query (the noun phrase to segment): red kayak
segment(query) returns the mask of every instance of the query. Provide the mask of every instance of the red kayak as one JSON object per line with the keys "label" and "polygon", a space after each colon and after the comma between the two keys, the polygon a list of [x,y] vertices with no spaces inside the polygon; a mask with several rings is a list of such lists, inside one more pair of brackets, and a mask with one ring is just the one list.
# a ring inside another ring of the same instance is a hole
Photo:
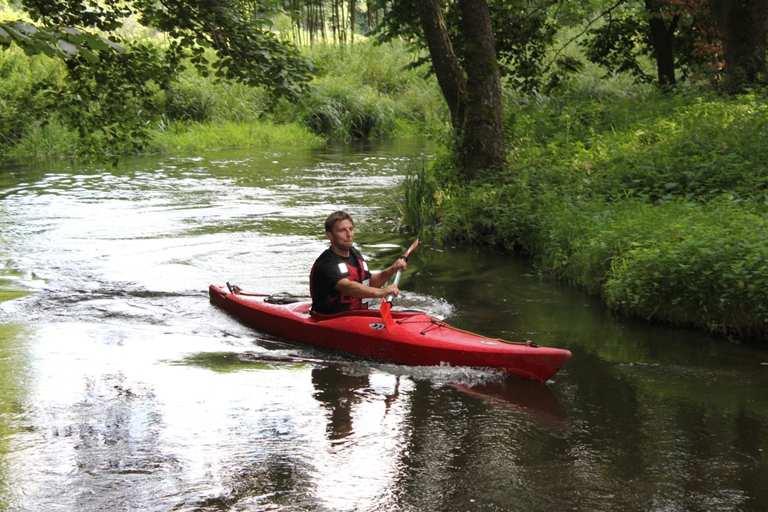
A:
{"label": "red kayak", "polygon": [[497,368],[518,376],[543,382],[554,375],[571,356],[570,351],[558,348],[540,347],[530,342],[516,343],[486,337],[453,327],[420,311],[392,311],[393,325],[386,328],[378,310],[360,310],[331,315],[309,314],[310,303],[274,304],[266,301],[264,296],[249,295],[243,292],[233,293],[221,286],[211,285],[209,291],[211,301],[248,325],[266,333],[309,345],[336,350],[370,359],[404,365],[442,365]]}

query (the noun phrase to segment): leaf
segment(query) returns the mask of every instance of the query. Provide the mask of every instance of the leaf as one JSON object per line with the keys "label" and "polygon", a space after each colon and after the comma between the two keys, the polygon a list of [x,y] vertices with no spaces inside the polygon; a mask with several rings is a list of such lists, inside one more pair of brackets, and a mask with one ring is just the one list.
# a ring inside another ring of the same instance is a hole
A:
{"label": "leaf", "polygon": [[75,57],[78,53],[78,48],[70,42],[63,40],[59,40],[57,43],[57,47],[69,57]]}
{"label": "leaf", "polygon": [[32,36],[36,34],[38,30],[35,26],[29,23],[21,21],[13,22],[14,29],[20,33],[26,36]]}
{"label": "leaf", "polygon": [[81,48],[79,52],[80,55],[84,57],[86,61],[90,64],[96,64],[99,60],[98,56],[93,52],[85,48]]}

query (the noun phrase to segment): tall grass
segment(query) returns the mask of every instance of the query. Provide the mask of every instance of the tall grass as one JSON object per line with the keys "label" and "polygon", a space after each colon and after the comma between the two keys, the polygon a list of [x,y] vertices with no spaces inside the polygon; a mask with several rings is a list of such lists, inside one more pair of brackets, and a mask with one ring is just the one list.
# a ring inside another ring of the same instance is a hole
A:
{"label": "tall grass", "polygon": [[223,121],[215,123],[181,123],[172,125],[163,130],[155,130],[150,150],[167,154],[188,153],[192,151],[203,151],[240,148],[301,147],[312,148],[319,147],[324,144],[324,140],[304,127],[295,123],[285,124],[277,124],[266,121],[248,122]]}
{"label": "tall grass", "polygon": [[274,115],[277,120],[298,120],[317,133],[336,140],[345,141],[359,139],[422,135],[438,133],[445,129],[446,108],[434,80],[425,78],[426,68],[411,68],[415,58],[403,44],[397,43],[377,46],[369,41],[341,48],[322,44],[304,49],[316,67],[317,75],[311,84],[310,92],[295,103],[284,101],[275,106]]}
{"label": "tall grass", "polygon": [[50,93],[64,80],[64,69],[61,63],[44,56],[29,57],[19,48],[13,46],[8,49],[0,51],[0,112],[0,156],[12,146],[26,137],[28,133],[39,134],[42,125],[55,116],[55,111],[51,107],[55,100]]}

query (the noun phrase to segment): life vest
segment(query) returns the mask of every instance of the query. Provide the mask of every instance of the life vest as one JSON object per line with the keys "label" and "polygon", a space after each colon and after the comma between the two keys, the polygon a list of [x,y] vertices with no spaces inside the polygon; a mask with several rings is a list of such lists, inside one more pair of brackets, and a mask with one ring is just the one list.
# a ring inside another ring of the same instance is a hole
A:
{"label": "life vest", "polygon": [[[355,257],[358,265],[352,265],[347,261],[339,263],[341,269],[342,264],[346,269],[349,280],[364,284],[368,284],[369,274],[367,264],[361,254],[352,248],[351,252]],[[339,293],[339,302],[345,306],[345,309],[353,310],[368,309],[368,303],[364,302],[362,298],[349,296]]]}

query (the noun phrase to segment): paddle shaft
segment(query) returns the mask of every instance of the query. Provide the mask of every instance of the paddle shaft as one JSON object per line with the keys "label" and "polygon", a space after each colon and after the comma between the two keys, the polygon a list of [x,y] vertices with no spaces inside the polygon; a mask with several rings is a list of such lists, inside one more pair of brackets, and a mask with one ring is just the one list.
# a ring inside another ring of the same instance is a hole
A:
{"label": "paddle shaft", "polygon": [[[397,286],[399,282],[401,275],[401,270],[398,270],[395,275],[394,279],[393,280],[393,284]],[[392,294],[391,294],[386,297],[386,301],[391,303],[394,297]]]}
{"label": "paddle shaft", "polygon": [[[402,257],[407,259],[412,252],[418,247],[419,243],[419,239],[416,239],[406,251]],[[399,283],[402,271],[403,270],[399,269],[396,272],[393,283],[396,287]],[[391,303],[394,297],[393,297],[392,293],[386,297],[385,301]]]}

